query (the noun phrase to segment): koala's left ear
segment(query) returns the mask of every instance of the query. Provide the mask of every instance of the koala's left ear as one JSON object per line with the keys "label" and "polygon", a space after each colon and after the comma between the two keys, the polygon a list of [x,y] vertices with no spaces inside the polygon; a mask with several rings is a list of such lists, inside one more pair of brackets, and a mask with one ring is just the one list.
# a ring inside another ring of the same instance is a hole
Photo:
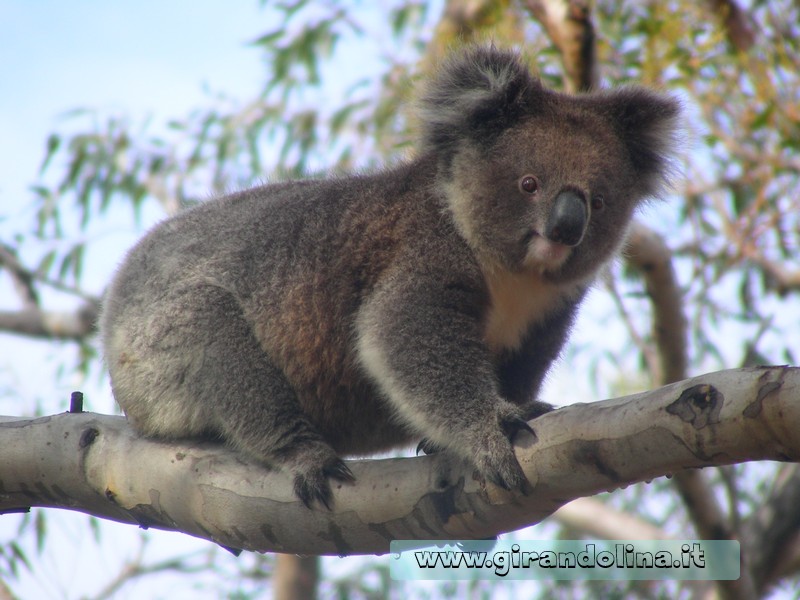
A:
{"label": "koala's left ear", "polygon": [[673,97],[653,92],[644,88],[630,87],[616,90],[607,94],[598,107],[610,119],[628,151],[631,163],[644,186],[644,193],[656,193],[669,178],[677,144],[679,115],[681,109],[679,101]]}

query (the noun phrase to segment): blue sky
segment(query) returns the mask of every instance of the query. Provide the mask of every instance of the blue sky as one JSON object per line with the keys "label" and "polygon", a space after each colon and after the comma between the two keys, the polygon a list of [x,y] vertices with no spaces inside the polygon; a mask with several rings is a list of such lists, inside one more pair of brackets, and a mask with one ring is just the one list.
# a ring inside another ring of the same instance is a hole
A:
{"label": "blue sky", "polygon": [[71,108],[91,107],[124,112],[138,116],[150,114],[163,116],[184,115],[203,100],[203,86],[245,97],[257,91],[261,66],[258,52],[246,43],[274,26],[255,0],[236,2],[173,0],[166,2],[147,0],[132,2],[74,2],[4,0],[0,2],[0,140],[0,207],[20,207],[29,201],[24,189],[35,177],[47,134],[64,122],[58,117]]}

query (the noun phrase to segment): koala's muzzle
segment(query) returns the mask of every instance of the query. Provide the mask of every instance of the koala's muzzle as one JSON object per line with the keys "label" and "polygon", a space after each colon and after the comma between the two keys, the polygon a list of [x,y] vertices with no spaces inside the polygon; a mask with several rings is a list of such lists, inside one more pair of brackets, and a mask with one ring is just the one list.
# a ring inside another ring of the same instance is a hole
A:
{"label": "koala's muzzle", "polygon": [[560,192],[556,198],[546,224],[545,236],[552,241],[569,246],[575,246],[580,243],[587,228],[589,217],[587,202],[581,193],[573,189],[565,189]]}

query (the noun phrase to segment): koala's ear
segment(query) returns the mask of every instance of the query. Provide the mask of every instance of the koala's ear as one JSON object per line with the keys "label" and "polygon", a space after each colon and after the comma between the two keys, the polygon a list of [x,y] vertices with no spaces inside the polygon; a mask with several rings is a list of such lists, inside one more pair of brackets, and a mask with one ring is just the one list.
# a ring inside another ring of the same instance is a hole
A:
{"label": "koala's ear", "polygon": [[627,149],[633,167],[643,184],[645,193],[656,193],[668,181],[674,166],[673,162],[678,140],[680,104],[676,98],[653,92],[644,88],[631,87],[619,89],[603,95],[604,99],[600,104],[601,111],[611,119],[614,127]]}
{"label": "koala's ear", "polygon": [[504,130],[514,125],[530,109],[537,92],[541,93],[541,84],[531,74],[528,68],[518,54],[491,46],[476,46],[450,55],[440,67],[438,72],[429,84],[418,106],[418,112],[423,126],[422,144],[424,152],[432,150],[449,155],[455,150],[460,142],[467,140],[489,145]]}

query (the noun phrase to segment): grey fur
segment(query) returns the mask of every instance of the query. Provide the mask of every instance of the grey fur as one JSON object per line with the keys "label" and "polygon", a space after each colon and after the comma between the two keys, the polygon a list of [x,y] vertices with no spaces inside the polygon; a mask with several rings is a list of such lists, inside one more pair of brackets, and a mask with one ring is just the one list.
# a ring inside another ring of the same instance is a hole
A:
{"label": "grey fur", "polygon": [[428,87],[420,106],[423,128],[420,158],[376,174],[266,185],[207,202],[158,225],[131,251],[109,289],[102,318],[103,341],[114,393],[133,426],[146,435],[164,438],[213,437],[264,463],[282,466],[294,477],[296,494],[306,503],[331,503],[330,479],[349,483],[354,478],[339,456],[374,453],[425,438],[429,447],[440,447],[471,460],[481,476],[507,488],[524,491],[526,482],[509,439],[530,420],[551,408],[535,399],[541,382],[565,342],[577,308],[592,278],[620,247],[633,212],[645,197],[656,193],[667,171],[678,108],[675,100],[638,88],[573,97],[545,90],[515,53],[479,46],[452,55]]}

